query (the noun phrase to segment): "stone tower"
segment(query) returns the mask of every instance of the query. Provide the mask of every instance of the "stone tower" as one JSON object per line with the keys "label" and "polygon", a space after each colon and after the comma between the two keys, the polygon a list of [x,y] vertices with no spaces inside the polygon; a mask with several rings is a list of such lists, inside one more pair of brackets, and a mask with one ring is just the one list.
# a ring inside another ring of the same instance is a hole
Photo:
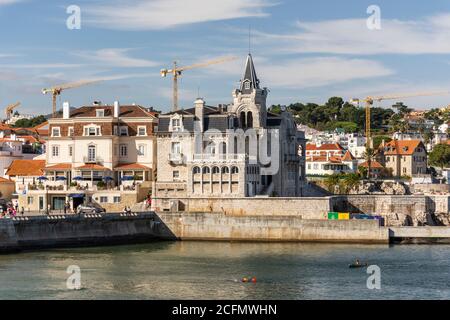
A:
{"label": "stone tower", "polygon": [[266,100],[268,92],[267,88],[261,89],[259,81],[257,77],[253,61],[251,54],[248,54],[245,67],[244,75],[240,82],[240,88],[233,91],[233,105],[230,111],[235,114],[239,120],[239,126],[243,128],[264,128],[266,125],[267,112],[266,107]]}

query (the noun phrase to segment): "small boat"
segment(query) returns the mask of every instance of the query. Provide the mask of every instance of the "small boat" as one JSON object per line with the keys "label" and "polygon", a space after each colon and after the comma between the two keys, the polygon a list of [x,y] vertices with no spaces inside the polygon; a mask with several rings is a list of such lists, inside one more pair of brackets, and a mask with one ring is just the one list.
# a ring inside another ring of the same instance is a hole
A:
{"label": "small boat", "polygon": [[349,268],[359,268],[366,267],[369,265],[366,263],[362,264],[362,263],[360,264],[351,264],[350,263]]}

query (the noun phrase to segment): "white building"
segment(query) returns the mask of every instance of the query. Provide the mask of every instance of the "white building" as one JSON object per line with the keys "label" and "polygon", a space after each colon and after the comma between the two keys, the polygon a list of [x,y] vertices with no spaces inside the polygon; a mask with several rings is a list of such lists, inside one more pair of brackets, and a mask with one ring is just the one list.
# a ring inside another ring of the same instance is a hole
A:
{"label": "white building", "polygon": [[[266,108],[267,88],[261,88],[254,67],[252,56],[248,54],[244,75],[239,88],[233,91],[233,101],[232,105],[207,106],[203,99],[197,99],[193,108],[180,110],[160,115],[157,135],[158,163],[157,196],[167,198],[216,196],[237,197],[268,196],[272,195],[285,196],[299,196],[305,180],[304,155],[298,150],[305,150],[306,141],[302,132],[298,132],[293,118],[289,112],[283,111],[281,115],[271,114]],[[259,150],[270,154],[268,161],[263,164]]]}
{"label": "white building", "polygon": [[45,174],[47,179],[41,184],[28,185],[26,196],[35,198],[32,205],[22,200],[23,205],[32,210],[42,210],[50,205],[52,210],[60,210],[66,202],[70,202],[73,208],[77,207],[81,202],[96,202],[108,210],[122,210],[125,205],[132,205],[145,199],[151,189],[151,183],[154,179],[155,173],[155,140],[153,136],[153,131],[157,121],[155,114],[140,106],[132,105],[121,107],[117,101],[113,106],[104,105],[86,106],[70,111],[68,102],[63,105],[63,115],[49,119],[50,135],[47,142],[47,148]]}

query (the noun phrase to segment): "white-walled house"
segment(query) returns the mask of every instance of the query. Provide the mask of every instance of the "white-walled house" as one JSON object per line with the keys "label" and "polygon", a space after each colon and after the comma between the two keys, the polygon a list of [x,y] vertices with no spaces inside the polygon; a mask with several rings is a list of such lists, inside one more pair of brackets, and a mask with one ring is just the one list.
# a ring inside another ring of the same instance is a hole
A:
{"label": "white-walled house", "polygon": [[109,211],[115,211],[122,210],[125,205],[130,206],[145,199],[150,192],[152,182],[155,177],[155,162],[156,153],[153,132],[157,122],[156,114],[148,109],[135,105],[122,106],[117,102],[112,105],[100,105],[86,106],[71,110],[68,103],[64,103],[62,115],[49,119],[49,134],[47,146],[45,174],[48,180],[44,182],[45,190],[41,190],[34,185],[28,186],[27,195],[31,196],[45,198],[43,202],[44,207],[35,206],[30,210],[41,210],[50,205],[52,210],[61,210],[65,202],[70,202],[73,208],[84,202],[96,202]]}

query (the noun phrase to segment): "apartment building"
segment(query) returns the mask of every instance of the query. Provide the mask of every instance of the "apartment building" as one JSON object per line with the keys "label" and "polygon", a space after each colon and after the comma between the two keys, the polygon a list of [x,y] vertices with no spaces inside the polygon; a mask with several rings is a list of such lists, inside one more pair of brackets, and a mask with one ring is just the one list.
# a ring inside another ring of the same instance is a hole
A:
{"label": "apartment building", "polygon": [[422,141],[418,140],[394,140],[381,146],[380,145],[379,156],[381,162],[387,170],[391,171],[394,177],[409,176],[413,177],[427,174],[427,151]]}
{"label": "apartment building", "polygon": [[30,210],[43,210],[50,206],[51,210],[61,210],[65,202],[69,202],[74,210],[82,202],[96,202],[109,211],[122,210],[125,205],[132,205],[143,200],[149,194],[155,175],[155,140],[153,135],[157,120],[156,114],[138,105],[121,105],[116,101],[113,105],[100,105],[86,106],[71,110],[68,103],[64,103],[62,115],[49,119],[45,174],[39,182],[27,186],[21,205]]}

